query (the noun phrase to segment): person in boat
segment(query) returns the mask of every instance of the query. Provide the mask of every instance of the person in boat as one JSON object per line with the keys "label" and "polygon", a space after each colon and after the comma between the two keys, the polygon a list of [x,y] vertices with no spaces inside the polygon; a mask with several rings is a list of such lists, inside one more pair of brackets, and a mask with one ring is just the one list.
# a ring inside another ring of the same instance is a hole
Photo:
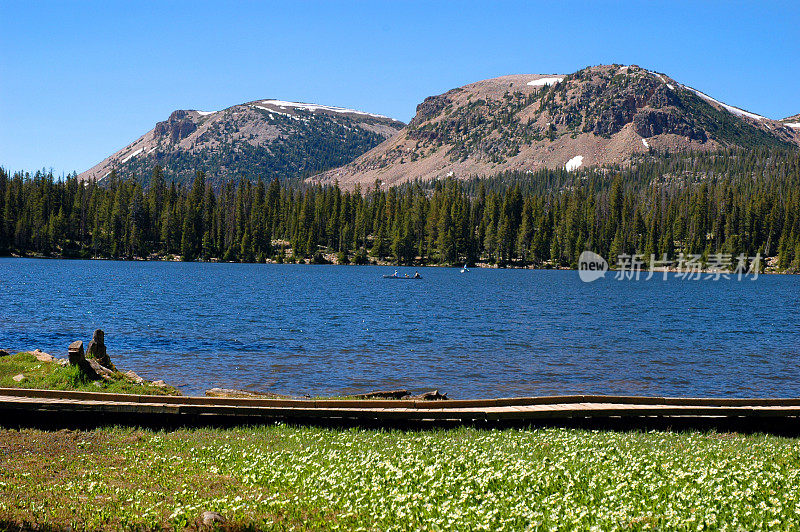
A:
{"label": "person in boat", "polygon": [[393,275],[394,277],[398,277],[398,272],[396,269]]}
{"label": "person in boat", "polygon": [[404,276],[404,278],[409,278],[409,277],[408,273],[405,273]]}
{"label": "person in boat", "polygon": [[420,274],[417,272],[415,272],[414,276],[412,277],[416,279],[420,278]]}

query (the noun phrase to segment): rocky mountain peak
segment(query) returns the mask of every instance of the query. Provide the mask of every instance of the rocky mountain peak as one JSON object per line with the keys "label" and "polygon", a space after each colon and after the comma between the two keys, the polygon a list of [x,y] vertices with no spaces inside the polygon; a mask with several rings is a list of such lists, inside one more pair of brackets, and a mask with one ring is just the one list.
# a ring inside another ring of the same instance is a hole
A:
{"label": "rocky mountain peak", "polygon": [[154,129],[154,135],[160,137],[167,137],[173,144],[187,137],[197,129],[197,125],[190,115],[190,111],[182,110],[176,110],[169,116],[168,120],[157,123]]}
{"label": "rocky mountain peak", "polygon": [[634,65],[602,65],[585,68],[571,74],[512,75],[480,81],[427,98],[417,106],[417,114],[401,132],[346,166],[326,172],[314,178],[323,182],[372,184],[376,179],[388,185],[416,179],[434,179],[450,175],[467,178],[477,175],[492,175],[506,170],[533,171],[542,168],[565,168],[572,170],[580,167],[624,163],[637,153],[646,153],[650,150],[709,150],[732,146],[787,146],[800,144],[800,134],[783,124],[720,102],[663,74]]}
{"label": "rocky mountain peak", "polygon": [[180,182],[191,181],[198,169],[204,171],[213,184],[232,178],[267,179],[297,179],[347,163],[396,133],[404,124],[388,117],[340,107],[275,100],[252,101],[215,112],[191,110],[175,110],[166,120],[157,122],[152,130],[87,171],[80,174],[78,178],[103,180],[114,168],[121,177],[134,177],[146,183],[156,165],[162,166],[166,178]]}

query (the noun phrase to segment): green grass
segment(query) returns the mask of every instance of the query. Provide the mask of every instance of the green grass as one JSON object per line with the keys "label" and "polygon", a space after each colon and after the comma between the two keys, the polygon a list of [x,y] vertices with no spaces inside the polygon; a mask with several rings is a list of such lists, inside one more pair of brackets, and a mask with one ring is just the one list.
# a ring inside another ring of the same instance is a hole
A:
{"label": "green grass", "polygon": [[[41,362],[31,353],[24,352],[0,358],[0,387],[15,388],[30,388],[64,390],[73,390],[148,395],[179,395],[178,391],[171,387],[158,387],[146,382],[138,384],[119,372],[115,373],[113,379],[108,381],[103,379],[95,381],[88,379],[77,367],[69,366],[62,366],[57,362]],[[19,374],[24,375],[25,379],[21,382],[14,381],[13,377]]]}
{"label": "green grass", "polygon": [[194,525],[203,511],[218,511],[228,518],[231,528],[322,530],[776,530],[794,528],[800,517],[800,441],[772,436],[705,433],[636,432],[622,433],[558,429],[489,431],[473,429],[418,431],[339,430],[274,426],[221,430],[204,429],[163,432],[113,428],[84,432],[0,431],[0,526],[71,527],[75,529],[176,529]]}

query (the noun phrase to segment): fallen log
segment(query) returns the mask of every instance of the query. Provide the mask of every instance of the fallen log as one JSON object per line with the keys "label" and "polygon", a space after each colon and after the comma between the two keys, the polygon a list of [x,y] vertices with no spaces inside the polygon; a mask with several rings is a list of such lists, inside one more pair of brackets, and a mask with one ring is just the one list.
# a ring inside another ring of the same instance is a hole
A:
{"label": "fallen log", "polygon": [[281,399],[295,399],[291,396],[278,394],[267,392],[254,392],[242,390],[219,388],[216,387],[205,391],[205,396],[211,397],[244,398],[258,398]]}
{"label": "fallen log", "polygon": [[347,397],[355,399],[400,399],[407,398],[409,394],[408,390],[393,390],[389,391],[374,391],[366,393],[353,395]]}

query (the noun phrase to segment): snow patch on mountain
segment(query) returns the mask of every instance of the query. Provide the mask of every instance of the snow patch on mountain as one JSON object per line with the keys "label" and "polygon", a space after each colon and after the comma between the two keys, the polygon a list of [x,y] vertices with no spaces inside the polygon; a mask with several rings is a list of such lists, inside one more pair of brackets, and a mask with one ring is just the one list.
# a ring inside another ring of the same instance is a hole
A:
{"label": "snow patch on mountain", "polygon": [[643,138],[641,139],[644,146],[644,147],[649,149],[650,146],[649,145],[647,141]]}
{"label": "snow patch on mountain", "polygon": [[553,76],[555,77],[546,77],[531,81],[526,84],[529,86],[540,86],[551,85],[563,81],[564,77]]}
{"label": "snow patch on mountain", "polygon": [[767,120],[763,116],[748,112],[721,102],[711,97],[700,91],[688,86],[683,85],[683,87],[693,92],[707,101],[718,104],[732,113],[739,116],[746,116],[758,120]]}
{"label": "snow patch on mountain", "polygon": [[583,161],[583,157],[581,154],[570,159],[565,165],[565,171],[573,171],[578,169],[582,165]]}
{"label": "snow patch on mountain", "polygon": [[143,151],[143,147],[129,154],[123,159],[121,160],[119,164],[123,164],[130,160],[132,158],[139,154]]}
{"label": "snow patch on mountain", "polygon": [[[290,114],[275,110],[275,109],[257,105],[252,106],[265,111],[270,112],[270,119],[274,119],[273,114],[276,114],[288,117],[294,120],[300,120],[300,118]],[[284,108],[286,107],[281,107]]]}
{"label": "snow patch on mountain", "polygon": [[374,117],[377,118],[389,118],[382,115],[364,112],[345,108],[315,104],[309,104],[305,103],[276,100],[264,100],[260,102],[265,105],[270,105],[280,107],[281,109],[292,108],[301,109],[313,112],[317,110],[322,110],[332,112],[347,114],[355,114]]}
{"label": "snow patch on mountain", "polygon": [[666,85],[669,89],[673,90],[676,88],[670,83],[669,83],[663,75],[659,73],[650,71],[655,76],[661,81],[666,84]]}
{"label": "snow patch on mountain", "polygon": [[785,125],[791,128],[796,129],[800,129],[800,122],[793,122],[791,123],[785,123]]}
{"label": "snow patch on mountain", "polygon": [[198,111],[200,110],[196,111],[199,115],[204,116],[210,115],[215,113],[217,111]]}

